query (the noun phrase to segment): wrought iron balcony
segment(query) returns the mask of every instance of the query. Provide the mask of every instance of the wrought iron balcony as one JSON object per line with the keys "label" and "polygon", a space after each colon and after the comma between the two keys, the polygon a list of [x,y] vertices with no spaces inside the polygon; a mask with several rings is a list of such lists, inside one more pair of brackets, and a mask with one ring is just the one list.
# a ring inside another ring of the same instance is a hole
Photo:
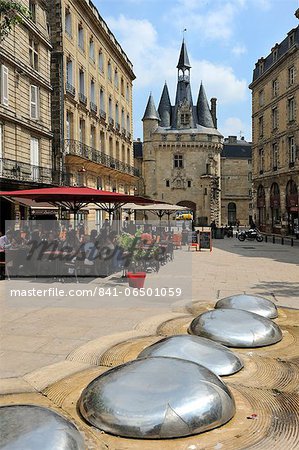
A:
{"label": "wrought iron balcony", "polygon": [[85,159],[102,165],[108,168],[112,168],[121,172],[132,175],[138,177],[139,175],[139,170],[134,167],[127,164],[108,155],[101,151],[94,148],[88,146],[78,141],[74,140],[65,140],[65,152],[66,154],[79,156]]}
{"label": "wrought iron balcony", "polygon": [[118,132],[120,131],[120,124],[117,122],[116,121],[115,127]]}
{"label": "wrought iron balcony", "polygon": [[68,82],[66,82],[66,92],[72,96],[75,97],[76,91],[74,86],[73,86]]}
{"label": "wrought iron balcony", "polygon": [[112,127],[114,127],[114,119],[113,118],[109,116],[109,125]]}
{"label": "wrought iron balcony", "polygon": [[0,177],[8,179],[29,182],[52,184],[53,182],[52,169],[46,167],[31,165],[31,164],[9,159],[5,158],[0,158]]}
{"label": "wrought iron balcony", "polygon": [[86,107],[87,103],[87,98],[83,93],[79,93],[79,99],[80,103],[84,104]]}
{"label": "wrought iron balcony", "polygon": [[97,114],[97,111],[98,109],[96,104],[92,102],[90,102],[90,109],[93,113]]}
{"label": "wrought iron balcony", "polygon": [[105,120],[106,120],[106,112],[104,110],[100,109],[100,117]]}
{"label": "wrought iron balcony", "polygon": [[131,133],[129,132],[127,132],[127,137],[130,141],[131,139]]}

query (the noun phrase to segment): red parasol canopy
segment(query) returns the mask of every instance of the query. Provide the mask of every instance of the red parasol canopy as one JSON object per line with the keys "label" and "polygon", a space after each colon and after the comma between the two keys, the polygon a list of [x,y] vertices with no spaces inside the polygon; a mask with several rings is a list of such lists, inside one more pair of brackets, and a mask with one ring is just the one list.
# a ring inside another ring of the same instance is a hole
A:
{"label": "red parasol canopy", "polygon": [[92,203],[98,205],[104,210],[111,212],[117,209],[126,203],[131,202],[138,204],[145,204],[156,203],[156,201],[147,198],[107,191],[99,190],[87,187],[53,187],[51,188],[44,188],[24,190],[8,191],[0,191],[0,196],[11,197],[15,199],[22,198],[31,199],[37,202],[47,202],[55,206],[60,206],[68,209],[73,212],[77,212],[82,208]]}

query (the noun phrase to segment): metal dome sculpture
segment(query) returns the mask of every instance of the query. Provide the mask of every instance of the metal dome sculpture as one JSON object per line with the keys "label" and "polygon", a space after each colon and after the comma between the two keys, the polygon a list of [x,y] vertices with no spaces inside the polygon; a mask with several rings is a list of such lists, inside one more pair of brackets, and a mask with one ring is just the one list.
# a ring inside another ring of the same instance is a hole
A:
{"label": "metal dome sculpture", "polygon": [[83,450],[85,449],[84,439],[76,427],[70,422],[52,410],[43,407],[32,405],[11,405],[0,407],[0,421],[1,449],[6,450]]}
{"label": "metal dome sculpture", "polygon": [[175,358],[158,357],[135,360],[109,370],[92,381],[84,390],[79,401],[79,407],[82,415],[88,422],[99,429],[112,434],[124,437],[151,439],[173,438],[196,434],[219,426],[230,420],[235,412],[235,405],[234,400],[229,390],[220,378],[206,368],[195,363]]}
{"label": "metal dome sculpture", "polygon": [[138,358],[153,357],[157,357],[161,356],[178,358],[194,362],[202,365],[218,375],[219,376],[230,375],[242,369],[243,363],[241,359],[233,352],[224,346],[204,337],[185,335],[178,335],[165,338],[144,349],[138,356]]}
{"label": "metal dome sculpture", "polygon": [[189,328],[189,332],[196,335],[206,337],[229,347],[259,347],[274,344],[282,339],[282,334],[280,329],[277,324],[266,318],[250,312],[234,309],[215,309],[217,310],[208,311],[195,318],[191,323]]}
{"label": "metal dome sculpture", "polygon": [[218,301],[215,306],[216,309],[238,309],[248,311],[270,319],[278,318],[278,314],[276,306],[273,302],[261,296],[255,295],[242,294],[238,294],[223,298]]}

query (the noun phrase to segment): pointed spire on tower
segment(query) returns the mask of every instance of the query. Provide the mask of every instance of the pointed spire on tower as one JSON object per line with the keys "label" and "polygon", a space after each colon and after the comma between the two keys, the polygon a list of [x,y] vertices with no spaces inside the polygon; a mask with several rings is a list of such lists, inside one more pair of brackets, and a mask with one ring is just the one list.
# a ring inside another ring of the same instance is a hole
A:
{"label": "pointed spire on tower", "polygon": [[163,127],[170,127],[171,125],[171,113],[172,109],[171,104],[167,83],[165,82],[160,101],[158,109],[158,113],[161,119],[160,126]]}
{"label": "pointed spire on tower", "polygon": [[142,121],[143,121],[147,119],[157,120],[160,121],[160,118],[155,106],[154,100],[152,95],[150,92],[150,94],[146,108]]}
{"label": "pointed spire on tower", "polygon": [[197,102],[197,106],[198,124],[207,128],[215,128],[208,102],[204,88],[202,83],[201,83]]}
{"label": "pointed spire on tower", "polygon": [[184,39],[183,40],[178,63],[177,68],[178,69],[190,69],[191,67],[189,60],[187,49]]}

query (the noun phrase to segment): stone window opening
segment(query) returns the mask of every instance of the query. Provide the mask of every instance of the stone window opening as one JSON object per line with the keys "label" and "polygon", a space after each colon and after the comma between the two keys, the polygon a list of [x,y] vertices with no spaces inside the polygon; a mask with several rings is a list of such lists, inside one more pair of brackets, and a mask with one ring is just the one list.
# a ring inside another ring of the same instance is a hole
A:
{"label": "stone window opening", "polygon": [[29,56],[30,66],[37,71],[38,69],[39,56],[38,47],[38,42],[37,42],[31,37],[29,37]]}
{"label": "stone window opening", "polygon": [[81,23],[79,23],[78,26],[78,45],[80,49],[84,52],[84,31],[83,27]]}
{"label": "stone window opening", "polygon": [[273,170],[277,170],[278,166],[278,145],[277,143],[273,143],[272,146],[272,166]]}
{"label": "stone window opening", "polygon": [[293,85],[295,81],[295,67],[293,66],[288,69],[288,80],[289,86]]}
{"label": "stone window opening", "polygon": [[72,18],[69,6],[65,8],[65,31],[69,37],[72,37]]}
{"label": "stone window opening", "polygon": [[173,162],[174,168],[183,168],[183,155],[177,154],[175,155],[174,156]]}
{"label": "stone window opening", "polygon": [[278,80],[276,79],[272,81],[272,94],[273,98],[277,97],[278,95]]}
{"label": "stone window opening", "polygon": [[290,166],[294,166],[295,161],[296,157],[296,149],[295,140],[294,136],[290,136],[288,137],[288,141],[289,159],[289,164]]}
{"label": "stone window opening", "polygon": [[288,121],[291,122],[295,120],[295,101],[294,97],[290,98],[289,97],[287,106],[288,108]]}
{"label": "stone window opening", "polygon": [[170,181],[168,178],[166,181],[166,187],[170,187]]}

